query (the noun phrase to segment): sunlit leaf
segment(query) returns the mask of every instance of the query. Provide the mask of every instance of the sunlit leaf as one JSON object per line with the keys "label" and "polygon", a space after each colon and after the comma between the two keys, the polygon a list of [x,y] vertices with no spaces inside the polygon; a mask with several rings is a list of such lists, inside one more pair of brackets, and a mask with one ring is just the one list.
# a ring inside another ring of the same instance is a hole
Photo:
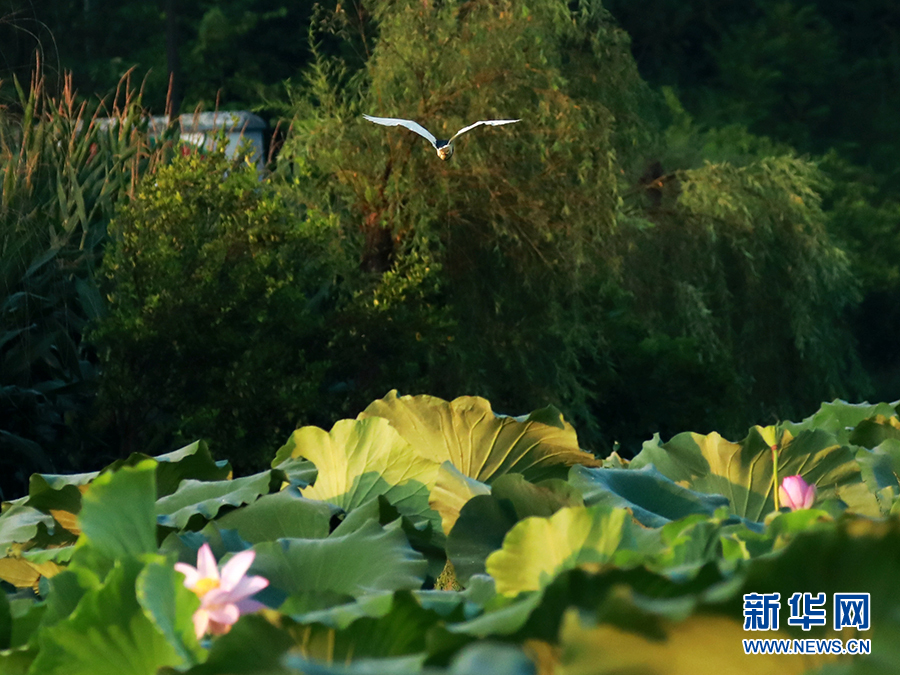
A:
{"label": "sunlit leaf", "polygon": [[383,495],[403,513],[407,515],[431,517],[427,506],[428,492],[434,482],[438,465],[416,453],[386,420],[378,418],[355,420],[342,420],[336,423],[330,432],[314,427],[306,427],[296,430],[286,446],[280,452],[282,457],[288,448],[292,457],[304,457],[314,463],[319,472],[314,485],[303,490],[303,495],[308,498],[328,501],[348,511],[378,495]]}
{"label": "sunlit leaf", "polygon": [[[773,460],[771,448],[754,428],[742,443],[728,442],[715,432],[705,436],[694,433],[682,433],[663,444],[658,437],[645,443],[642,450],[630,464],[631,471],[652,464],[661,473],[681,486],[701,493],[722,495],[727,498],[733,513],[757,521],[774,510]],[[860,484],[862,480],[854,449],[837,443],[833,435],[823,430],[803,431],[797,438],[786,436],[778,450],[778,476],[800,475],[809,483],[817,484],[819,500],[836,495],[838,490],[846,491],[851,484]],[[866,499],[861,492],[859,498]]]}
{"label": "sunlit leaf", "polygon": [[512,595],[526,591],[537,591],[548,585],[559,572],[583,565],[606,563],[614,560],[618,553],[621,561],[638,560],[650,554],[656,547],[652,533],[645,532],[635,524],[626,510],[600,505],[591,507],[571,507],[561,509],[548,518],[531,518],[518,522],[505,537],[502,548],[488,556],[486,563],[487,573],[494,577],[498,594]]}

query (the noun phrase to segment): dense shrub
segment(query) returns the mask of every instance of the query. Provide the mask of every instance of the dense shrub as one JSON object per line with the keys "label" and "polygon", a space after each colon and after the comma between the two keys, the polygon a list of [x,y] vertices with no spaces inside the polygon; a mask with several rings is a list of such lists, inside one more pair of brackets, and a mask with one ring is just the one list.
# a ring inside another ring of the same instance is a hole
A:
{"label": "dense shrub", "polygon": [[104,372],[101,398],[104,409],[115,415],[124,450],[145,449],[174,436],[209,439],[240,466],[252,461],[263,450],[269,452],[298,424],[323,411],[322,389],[329,361],[341,355],[328,352],[326,324],[335,280],[334,231],[329,221],[311,213],[267,182],[260,181],[255,168],[216,152],[208,156],[188,155],[146,177],[137,194],[115,219],[102,270],[109,310],[90,337],[100,347]]}

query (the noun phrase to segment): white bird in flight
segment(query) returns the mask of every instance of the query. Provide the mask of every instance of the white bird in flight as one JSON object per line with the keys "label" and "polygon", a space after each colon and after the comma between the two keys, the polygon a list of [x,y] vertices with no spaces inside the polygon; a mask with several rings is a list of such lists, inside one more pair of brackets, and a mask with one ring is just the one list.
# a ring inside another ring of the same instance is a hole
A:
{"label": "white bird in flight", "polygon": [[375,117],[367,115],[362,115],[366,120],[384,126],[402,126],[418,134],[428,140],[436,150],[440,160],[448,160],[453,154],[454,149],[452,143],[459,136],[481,125],[497,126],[519,122],[519,119],[511,120],[481,120],[461,129],[448,140],[439,140],[431,133],[416,122],[409,120],[394,118]]}

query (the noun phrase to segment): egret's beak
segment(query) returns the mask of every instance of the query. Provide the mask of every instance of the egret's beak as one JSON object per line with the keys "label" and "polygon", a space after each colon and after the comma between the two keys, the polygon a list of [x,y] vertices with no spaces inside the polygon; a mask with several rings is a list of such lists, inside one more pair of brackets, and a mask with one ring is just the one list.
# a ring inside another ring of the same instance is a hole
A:
{"label": "egret's beak", "polygon": [[437,153],[440,159],[445,161],[451,158],[453,154],[453,145],[447,144],[437,149]]}

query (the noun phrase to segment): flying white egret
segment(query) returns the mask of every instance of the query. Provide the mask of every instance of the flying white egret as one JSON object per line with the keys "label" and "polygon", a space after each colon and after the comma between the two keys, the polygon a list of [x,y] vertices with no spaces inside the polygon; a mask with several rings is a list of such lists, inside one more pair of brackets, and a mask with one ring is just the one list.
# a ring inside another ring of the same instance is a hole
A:
{"label": "flying white egret", "polygon": [[384,126],[402,126],[414,132],[428,140],[436,150],[440,160],[448,160],[453,154],[454,149],[452,143],[459,136],[481,125],[498,126],[518,122],[520,119],[510,120],[481,120],[461,129],[448,140],[439,140],[430,132],[414,121],[394,118],[386,118],[363,115],[366,120]]}

